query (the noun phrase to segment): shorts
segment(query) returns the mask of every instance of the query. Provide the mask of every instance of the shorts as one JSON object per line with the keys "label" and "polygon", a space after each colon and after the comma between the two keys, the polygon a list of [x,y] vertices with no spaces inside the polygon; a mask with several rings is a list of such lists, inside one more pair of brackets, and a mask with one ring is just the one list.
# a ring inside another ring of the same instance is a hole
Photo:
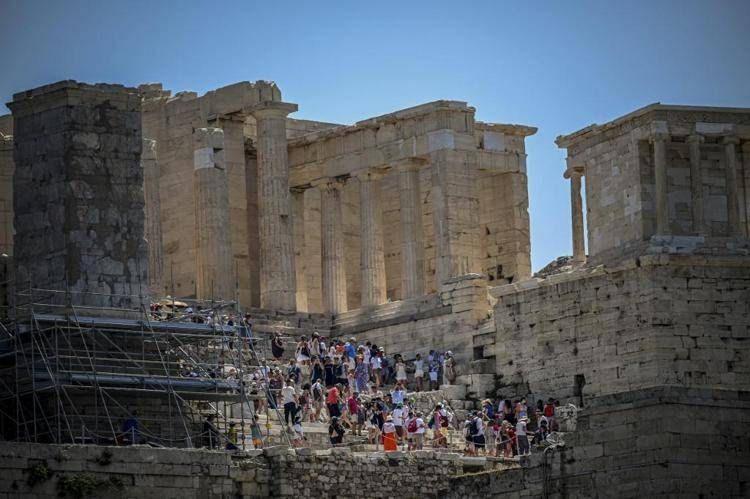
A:
{"label": "shorts", "polygon": [[432,371],[429,373],[430,381],[437,381],[438,373],[434,371]]}
{"label": "shorts", "polygon": [[422,378],[424,373],[420,370],[416,370],[414,375],[416,379],[417,378]]}
{"label": "shorts", "polygon": [[403,426],[395,426],[397,436],[399,437],[403,437],[404,435],[404,431]]}
{"label": "shorts", "polygon": [[253,446],[257,449],[263,448],[262,447],[262,439],[258,439],[254,438],[252,440]]}
{"label": "shorts", "polygon": [[483,435],[475,435],[473,438],[473,443],[476,448],[484,448],[485,446],[485,436]]}
{"label": "shorts", "polygon": [[399,381],[406,381],[407,379],[406,375],[404,374],[400,374],[395,378]]}

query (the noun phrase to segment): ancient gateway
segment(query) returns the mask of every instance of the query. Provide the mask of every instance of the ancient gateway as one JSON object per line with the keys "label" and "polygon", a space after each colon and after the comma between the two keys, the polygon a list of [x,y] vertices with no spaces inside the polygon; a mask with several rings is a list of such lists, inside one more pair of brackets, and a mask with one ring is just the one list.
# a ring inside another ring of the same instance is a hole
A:
{"label": "ancient gateway", "polygon": [[[532,126],[479,122],[467,102],[440,100],[345,125],[293,119],[298,104],[286,103],[274,82],[241,82],[206,93],[171,92],[154,83],[135,88],[64,81],[13,95],[10,115],[0,117],[0,225],[2,329],[0,339],[0,447],[0,496],[27,497],[72,493],[77,483],[91,496],[238,497],[525,497],[748,496],[750,483],[750,109],[652,104],[603,125],[593,125],[555,140],[568,156],[558,172],[571,182],[572,252],[532,276],[525,139],[537,131]],[[293,450],[273,414],[263,414],[270,449],[232,452],[199,450],[203,417],[213,413],[222,432],[257,415],[248,385],[217,374],[219,368],[255,369],[266,363],[270,333],[282,333],[289,354],[298,339],[316,332],[325,337],[369,341],[409,361],[432,350],[454,352],[459,374],[437,390],[413,396],[418,408],[444,399],[460,419],[487,398],[559,399],[565,422],[544,448],[522,458],[467,457],[437,449],[384,454],[356,441],[335,448],[309,430],[310,447]],[[148,445],[124,445],[120,423],[137,417]],[[178,307],[209,311],[209,323],[180,322]],[[246,316],[253,330],[220,321],[222,315]],[[160,301],[170,313],[157,317],[149,305]]]}

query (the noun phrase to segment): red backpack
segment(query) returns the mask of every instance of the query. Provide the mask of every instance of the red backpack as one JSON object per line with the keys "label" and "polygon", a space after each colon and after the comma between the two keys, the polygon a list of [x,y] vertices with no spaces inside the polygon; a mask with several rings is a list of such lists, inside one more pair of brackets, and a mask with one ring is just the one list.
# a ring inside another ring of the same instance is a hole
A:
{"label": "red backpack", "polygon": [[417,427],[417,418],[412,418],[409,422],[407,427],[407,431],[410,433],[416,433],[418,428]]}

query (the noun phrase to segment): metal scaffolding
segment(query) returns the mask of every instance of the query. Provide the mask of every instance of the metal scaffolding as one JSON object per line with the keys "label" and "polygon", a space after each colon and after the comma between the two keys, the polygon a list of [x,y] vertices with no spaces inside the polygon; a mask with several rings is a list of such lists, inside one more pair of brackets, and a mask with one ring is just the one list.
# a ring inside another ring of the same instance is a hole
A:
{"label": "metal scaffolding", "polygon": [[[237,446],[243,449],[249,427],[244,420],[254,414],[253,399],[269,395],[250,396],[244,383],[247,370],[266,363],[257,346],[268,340],[259,338],[248,327],[227,325],[155,320],[143,298],[131,301],[140,305],[132,309],[72,305],[83,302],[68,291],[27,288],[16,292],[12,313],[0,329],[0,430],[6,438],[26,442],[124,444],[136,442],[168,447],[223,446],[227,441],[226,433],[231,414],[238,410],[242,437]],[[217,417],[214,429],[202,419],[210,413]],[[225,376],[227,365],[237,372],[231,376]]]}

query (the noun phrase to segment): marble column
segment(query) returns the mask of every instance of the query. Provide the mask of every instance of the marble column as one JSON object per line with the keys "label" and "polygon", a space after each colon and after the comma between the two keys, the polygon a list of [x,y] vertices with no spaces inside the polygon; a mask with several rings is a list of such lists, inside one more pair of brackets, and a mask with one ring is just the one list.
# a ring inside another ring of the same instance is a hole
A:
{"label": "marble column", "polygon": [[704,141],[704,136],[697,134],[693,134],[687,137],[687,142],[689,146],[691,193],[693,232],[697,235],[707,235],[704,219],[703,186],[701,164],[701,145]]}
{"label": "marble column", "polygon": [[654,198],[655,206],[655,235],[664,235],[669,234],[668,199],[667,188],[667,177],[666,144],[669,134],[660,132],[652,135],[651,139],[654,149],[654,166],[655,188]]}
{"label": "marble column", "polygon": [[229,202],[228,185],[224,159],[224,134],[220,128],[202,128],[194,130],[194,174],[196,262],[196,297],[200,300],[232,300],[235,296],[231,243],[229,235]]}
{"label": "marble column", "polygon": [[570,170],[571,208],[572,232],[573,260],[574,264],[583,264],[586,260],[584,232],[584,219],[582,197],[581,192],[583,171],[579,169]]}
{"label": "marble column", "polygon": [[383,238],[381,197],[380,192],[380,180],[386,173],[381,170],[368,170],[357,175],[360,183],[361,259],[361,303],[363,307],[375,306],[386,303],[387,297],[385,265]]}
{"label": "marble column", "polygon": [[160,190],[160,170],[157,160],[157,141],[144,138],[142,146],[141,163],[143,169],[144,183],[145,238],[148,244],[149,254],[149,286],[152,296],[158,296],[164,293],[163,283],[164,271],[162,240]]}
{"label": "marble column", "polygon": [[298,311],[305,312],[309,310],[306,282],[307,264],[308,260],[305,242],[305,229],[304,225],[305,205],[305,190],[298,188],[291,188],[292,206],[292,218],[294,241],[294,248],[296,276],[296,306]]}
{"label": "marble column", "polygon": [[727,211],[729,234],[731,236],[738,237],[742,235],[742,230],[740,220],[739,185],[738,184],[736,147],[739,143],[738,137],[734,136],[725,136],[723,140],[725,155],[726,201],[727,199]]}
{"label": "marble column", "polygon": [[336,314],[347,311],[347,288],[346,275],[341,192],[344,184],[336,179],[328,178],[312,183],[321,190],[321,213],[322,285],[323,302],[325,313]]}
{"label": "marble column", "polygon": [[258,197],[260,252],[260,294],[261,308],[291,311],[296,310],[296,274],[294,254],[289,185],[286,127],[286,118],[288,114],[297,110],[297,105],[273,101],[266,101],[247,110],[255,117],[257,125],[257,135],[256,144],[258,163]]}
{"label": "marble column", "polygon": [[399,171],[400,185],[399,195],[402,238],[401,258],[402,268],[402,298],[406,299],[418,297],[424,294],[424,246],[423,235],[419,168],[423,162],[415,158],[411,158],[402,161],[396,165]]}

